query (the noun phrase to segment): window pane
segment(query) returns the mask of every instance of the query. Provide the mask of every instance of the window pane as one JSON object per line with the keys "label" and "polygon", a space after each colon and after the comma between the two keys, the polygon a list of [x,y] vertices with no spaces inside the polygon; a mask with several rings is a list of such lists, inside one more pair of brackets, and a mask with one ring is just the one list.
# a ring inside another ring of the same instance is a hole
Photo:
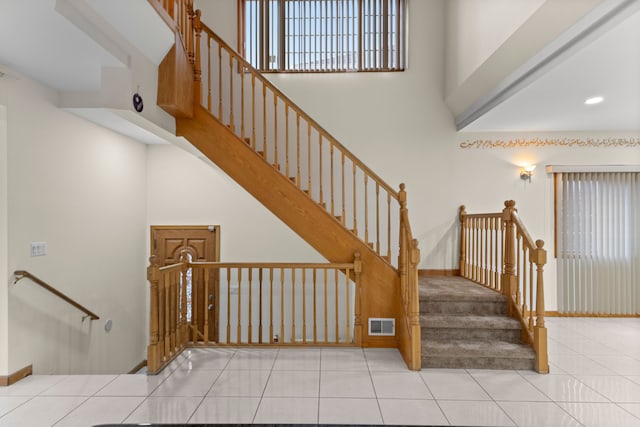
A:
{"label": "window pane", "polygon": [[264,71],[338,71],[403,70],[402,35],[404,0],[245,0],[245,46],[245,56],[255,67]]}

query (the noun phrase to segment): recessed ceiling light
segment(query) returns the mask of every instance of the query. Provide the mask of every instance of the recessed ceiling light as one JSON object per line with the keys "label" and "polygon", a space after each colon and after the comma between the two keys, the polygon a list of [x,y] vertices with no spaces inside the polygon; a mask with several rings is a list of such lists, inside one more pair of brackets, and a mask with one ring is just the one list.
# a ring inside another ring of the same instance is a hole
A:
{"label": "recessed ceiling light", "polygon": [[584,103],[587,105],[592,105],[600,103],[604,100],[604,98],[600,96],[595,96],[597,97],[593,97],[586,99]]}

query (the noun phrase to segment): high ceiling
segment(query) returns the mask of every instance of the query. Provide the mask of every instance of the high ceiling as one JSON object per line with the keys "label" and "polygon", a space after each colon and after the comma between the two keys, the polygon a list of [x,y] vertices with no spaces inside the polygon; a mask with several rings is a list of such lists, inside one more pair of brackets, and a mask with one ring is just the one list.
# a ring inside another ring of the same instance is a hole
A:
{"label": "high ceiling", "polygon": [[[626,3],[625,11],[611,19],[597,31],[591,32],[580,44],[548,64],[543,71],[529,77],[514,90],[502,95],[499,102],[487,103],[462,127],[461,131],[593,131],[640,131],[640,0],[602,0],[603,6]],[[0,0],[0,71],[15,70],[61,91],[94,91],[99,89],[102,67],[128,67],[128,58],[113,49],[105,49],[105,43],[96,44],[96,34],[89,35],[67,19],[71,10],[86,4],[99,11],[102,0]],[[605,100],[601,104],[586,106],[583,101],[591,96],[602,96]],[[133,7],[129,0],[110,0],[110,4],[120,4],[120,8]]]}
{"label": "high ceiling", "polygon": [[[610,16],[610,21],[593,33],[589,33],[589,39],[554,62],[541,74],[467,126],[463,131],[552,131],[573,130],[596,131],[640,131],[640,7],[640,0],[628,3],[618,16]],[[603,97],[603,102],[593,105],[585,105],[584,100],[596,96]]]}

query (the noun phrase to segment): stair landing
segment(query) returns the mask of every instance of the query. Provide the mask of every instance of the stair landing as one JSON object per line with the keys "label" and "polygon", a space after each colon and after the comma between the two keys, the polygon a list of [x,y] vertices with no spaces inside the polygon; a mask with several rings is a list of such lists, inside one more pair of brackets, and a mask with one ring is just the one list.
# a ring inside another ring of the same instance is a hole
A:
{"label": "stair landing", "polygon": [[421,277],[420,282],[420,301],[422,340],[422,368],[431,368],[522,369],[529,370],[534,368],[535,354],[531,347],[520,342],[521,326],[519,322],[507,315],[507,299],[499,293],[460,277]]}

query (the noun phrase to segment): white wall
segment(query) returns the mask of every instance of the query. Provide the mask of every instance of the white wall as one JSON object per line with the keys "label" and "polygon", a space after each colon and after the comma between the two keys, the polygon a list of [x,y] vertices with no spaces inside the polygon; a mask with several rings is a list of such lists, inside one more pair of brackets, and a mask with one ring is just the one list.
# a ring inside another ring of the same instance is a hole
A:
{"label": "white wall", "polygon": [[209,162],[198,158],[174,146],[164,145],[153,145],[147,147],[148,157],[148,225],[221,225],[221,262],[325,262],[326,260],[223,172]]}
{"label": "white wall", "polygon": [[[456,268],[458,260],[458,206],[465,204],[469,212],[500,211],[506,199],[514,199],[534,239],[544,239],[549,249],[553,247],[553,194],[552,179],[543,172],[545,164],[605,164],[640,163],[640,151],[636,148],[569,148],[461,149],[459,142],[478,138],[507,139],[534,137],[578,137],[583,138],[603,136],[590,133],[520,134],[468,134],[455,132],[452,116],[444,104],[445,34],[445,1],[409,1],[409,24],[408,69],[400,73],[296,74],[266,76],[385,180],[396,188],[401,181],[407,184],[409,210],[413,232],[420,241],[422,256],[420,268]],[[236,37],[236,15],[230,15],[236,0],[208,2],[203,10],[204,22],[213,13],[217,18],[217,26],[209,25],[223,37]],[[551,251],[546,275],[548,310],[555,310],[555,267]],[[531,184],[519,180],[519,163],[536,163],[538,168]],[[521,2],[532,12],[539,1]]]}
{"label": "white wall", "polygon": [[[23,78],[9,82],[7,98],[8,140],[8,271],[27,270],[48,282],[101,316],[99,321],[81,320],[82,313],[25,279],[14,285],[10,277],[8,293],[0,296],[9,306],[9,373],[33,363],[34,373],[124,373],[145,358],[146,339],[145,320],[147,316],[145,271],[146,187],[146,146],[88,122],[57,108],[57,93]],[[35,241],[48,242],[48,256],[30,257],[29,244]],[[113,321],[113,329],[107,334],[103,325],[108,318]]]}

